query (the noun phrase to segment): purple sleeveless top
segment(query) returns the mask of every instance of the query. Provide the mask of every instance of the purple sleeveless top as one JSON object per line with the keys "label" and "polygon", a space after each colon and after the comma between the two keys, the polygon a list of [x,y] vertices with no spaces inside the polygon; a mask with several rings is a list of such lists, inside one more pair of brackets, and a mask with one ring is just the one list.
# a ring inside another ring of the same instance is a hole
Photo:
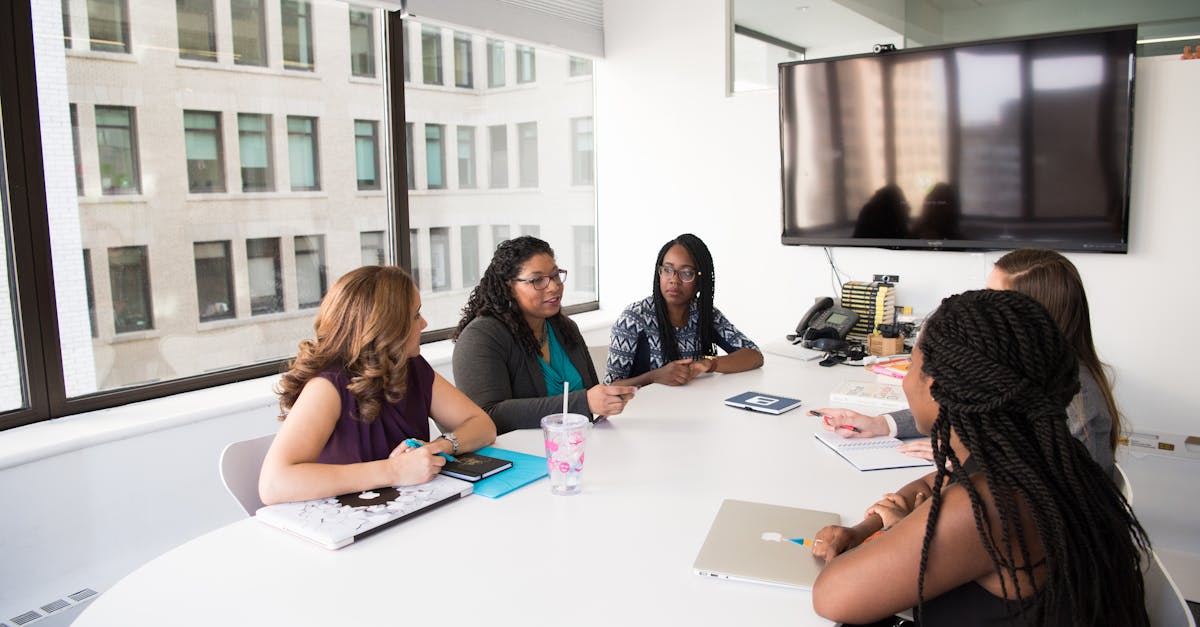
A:
{"label": "purple sleeveless top", "polygon": [[384,403],[379,414],[373,422],[367,423],[357,418],[357,399],[347,390],[351,375],[341,368],[326,370],[317,375],[330,381],[338,391],[341,399],[341,414],[330,437],[318,458],[317,463],[346,464],[386,459],[393,449],[410,436],[427,442],[430,436],[429,421],[434,370],[422,356],[409,359],[407,374],[408,378],[405,396],[396,404]]}

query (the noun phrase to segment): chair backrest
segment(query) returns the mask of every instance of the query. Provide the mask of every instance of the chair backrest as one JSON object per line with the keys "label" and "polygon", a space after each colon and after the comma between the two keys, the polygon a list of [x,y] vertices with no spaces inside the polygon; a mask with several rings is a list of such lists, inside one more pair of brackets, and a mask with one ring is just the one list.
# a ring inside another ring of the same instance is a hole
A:
{"label": "chair backrest", "polygon": [[222,451],[219,462],[219,471],[223,482],[227,490],[245,511],[248,515],[252,515],[264,505],[259,496],[258,485],[262,463],[275,435],[274,433],[251,439],[230,443]]}
{"label": "chair backrest", "polygon": [[1152,627],[1162,626],[1197,627],[1195,619],[1180,590],[1163,566],[1156,553],[1152,552],[1144,558],[1143,571],[1146,609]]}
{"label": "chair backrest", "polygon": [[1115,463],[1113,471],[1113,480],[1121,494],[1125,497],[1126,501],[1132,506],[1133,502],[1133,489],[1126,473],[1119,463]]}

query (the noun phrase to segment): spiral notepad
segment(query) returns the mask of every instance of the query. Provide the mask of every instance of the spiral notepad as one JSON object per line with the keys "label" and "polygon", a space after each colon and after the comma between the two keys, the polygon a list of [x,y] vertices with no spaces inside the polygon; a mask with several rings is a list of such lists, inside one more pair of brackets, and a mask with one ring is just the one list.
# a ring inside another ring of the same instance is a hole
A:
{"label": "spiral notepad", "polygon": [[907,455],[895,449],[904,442],[894,437],[882,436],[866,438],[844,438],[834,433],[823,431],[814,433],[815,438],[830,448],[860,470],[872,470],[924,466],[932,466],[932,462]]}

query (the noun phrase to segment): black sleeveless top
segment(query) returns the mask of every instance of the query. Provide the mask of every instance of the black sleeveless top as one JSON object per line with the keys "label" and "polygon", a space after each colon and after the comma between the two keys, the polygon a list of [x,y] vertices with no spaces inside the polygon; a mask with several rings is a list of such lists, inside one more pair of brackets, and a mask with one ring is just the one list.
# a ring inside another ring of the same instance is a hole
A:
{"label": "black sleeveless top", "polygon": [[[992,594],[975,582],[969,582],[925,602],[924,611],[917,616],[917,624],[921,627],[1024,627],[1025,623],[1018,613],[1018,604]],[[1047,625],[1058,625],[1071,624],[1071,617],[1068,608],[1062,607],[1050,611],[1050,615],[1041,623]],[[1034,599],[1026,598],[1022,603],[1029,611],[1033,611]]]}

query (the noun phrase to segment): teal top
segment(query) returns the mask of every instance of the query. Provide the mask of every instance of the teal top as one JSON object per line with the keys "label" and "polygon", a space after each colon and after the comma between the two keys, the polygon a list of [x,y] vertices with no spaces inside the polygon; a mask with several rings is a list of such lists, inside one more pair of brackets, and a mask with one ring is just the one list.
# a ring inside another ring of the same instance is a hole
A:
{"label": "teal top", "polygon": [[541,366],[545,380],[547,393],[548,396],[556,396],[561,394],[564,381],[568,383],[571,392],[584,390],[582,378],[565,351],[559,343],[550,324],[546,324],[545,328],[548,338],[550,362],[540,359],[538,360]]}

